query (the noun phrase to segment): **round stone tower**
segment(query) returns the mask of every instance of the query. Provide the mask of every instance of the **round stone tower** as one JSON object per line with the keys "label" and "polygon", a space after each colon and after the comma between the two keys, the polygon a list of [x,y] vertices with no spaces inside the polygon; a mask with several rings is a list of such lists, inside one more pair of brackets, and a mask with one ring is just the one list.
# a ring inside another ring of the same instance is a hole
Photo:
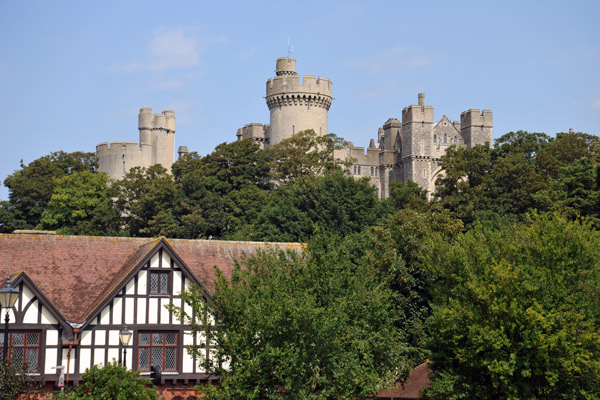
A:
{"label": "round stone tower", "polygon": [[332,102],[332,82],[325,78],[305,75],[300,83],[300,77],[296,72],[296,59],[285,57],[276,59],[276,77],[267,80],[266,101],[270,111],[269,144],[273,145],[303,130],[312,129],[319,135],[324,135],[328,133],[328,111]]}

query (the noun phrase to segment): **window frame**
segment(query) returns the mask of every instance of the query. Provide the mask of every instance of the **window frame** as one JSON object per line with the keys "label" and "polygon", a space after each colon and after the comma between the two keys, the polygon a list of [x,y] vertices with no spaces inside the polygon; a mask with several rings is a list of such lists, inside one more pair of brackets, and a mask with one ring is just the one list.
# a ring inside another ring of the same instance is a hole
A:
{"label": "window frame", "polygon": [[[15,348],[23,349],[21,364],[18,368],[23,368],[28,373],[41,373],[40,368],[42,351],[41,353],[41,340],[42,338],[41,331],[16,330],[8,332],[8,353],[7,355],[8,359],[13,360],[13,353]],[[31,349],[36,349],[36,369],[29,369],[28,358],[27,352]],[[23,344],[14,345],[14,334],[23,334]],[[37,344],[33,345],[28,343],[28,336],[33,335],[37,336]],[[1,340],[0,347],[4,347],[4,332],[0,334]],[[0,352],[0,359],[2,359],[2,355]]]}
{"label": "window frame", "polygon": [[[149,270],[148,277],[148,293],[151,295],[169,295],[171,292],[171,271]],[[152,291],[152,276],[157,274],[159,278],[158,283],[158,291]],[[162,286],[161,284],[163,279],[166,279],[166,290],[162,292]]]}
{"label": "window frame", "polygon": [[[139,372],[149,372],[152,365],[153,350],[158,348],[162,349],[161,364],[160,366],[162,371],[169,372],[179,372],[178,368],[180,347],[180,331],[160,330],[156,331],[141,331],[137,332],[137,354],[136,367]],[[167,364],[167,349],[174,349],[174,353],[173,368],[166,368]],[[148,353],[147,368],[142,368],[140,362],[142,349],[148,349]],[[175,344],[167,344],[167,334],[175,334]],[[142,344],[141,337],[144,334],[149,335],[149,344]],[[162,343],[154,344],[154,335],[162,335]]]}

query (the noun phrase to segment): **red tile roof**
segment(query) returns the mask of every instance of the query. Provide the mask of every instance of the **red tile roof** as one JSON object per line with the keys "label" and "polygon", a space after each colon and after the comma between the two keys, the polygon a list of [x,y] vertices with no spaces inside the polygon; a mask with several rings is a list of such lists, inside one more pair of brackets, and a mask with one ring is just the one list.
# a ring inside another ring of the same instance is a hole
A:
{"label": "red tile roof", "polygon": [[[143,238],[68,236],[36,234],[0,234],[0,278],[24,271],[69,323],[83,323],[89,316],[119,285],[156,245],[160,243],[159,239]],[[251,254],[269,245],[256,242],[231,242],[207,240],[182,240],[172,239],[167,241],[195,276],[210,292],[213,288],[214,265],[219,266],[227,275],[231,272],[235,259],[241,257],[243,253]],[[278,243],[273,245],[282,248],[299,249],[302,245],[293,243]]]}
{"label": "red tile roof", "polygon": [[404,384],[398,384],[397,387],[391,390],[387,389],[382,390],[377,394],[376,399],[382,399],[398,400],[405,399],[419,399],[421,390],[430,385],[429,375],[430,371],[428,367],[429,362],[424,362],[418,366],[412,371]]}

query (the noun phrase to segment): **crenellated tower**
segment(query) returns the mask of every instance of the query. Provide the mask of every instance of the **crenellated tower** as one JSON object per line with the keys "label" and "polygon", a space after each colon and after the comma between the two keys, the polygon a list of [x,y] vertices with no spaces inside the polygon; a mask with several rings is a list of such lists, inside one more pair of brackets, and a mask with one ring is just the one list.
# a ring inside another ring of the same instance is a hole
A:
{"label": "crenellated tower", "polygon": [[156,164],[160,164],[170,172],[174,159],[175,116],[173,111],[166,110],[159,114],[153,114],[151,108],[141,108],[138,116],[139,142],[121,142],[101,143],[97,145],[96,152],[99,164],[98,171],[107,173],[111,179],[121,179],[131,168],[138,166],[147,168]]}
{"label": "crenellated tower", "polygon": [[332,102],[332,84],[330,80],[321,77],[317,78],[311,75],[304,75],[302,82],[296,71],[296,59],[287,57],[277,58],[276,65],[276,77],[269,79],[266,84],[266,102],[270,112],[270,125],[266,132],[268,144],[275,144],[303,130],[312,129],[319,135],[324,135],[328,133],[328,112]]}

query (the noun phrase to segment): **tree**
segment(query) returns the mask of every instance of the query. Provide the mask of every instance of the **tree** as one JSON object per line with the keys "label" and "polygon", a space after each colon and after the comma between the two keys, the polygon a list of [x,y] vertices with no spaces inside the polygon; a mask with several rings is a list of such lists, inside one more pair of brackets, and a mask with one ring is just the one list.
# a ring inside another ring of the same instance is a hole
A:
{"label": "tree", "polygon": [[261,212],[254,224],[253,237],[258,240],[273,241],[306,241],[317,232],[336,234],[342,236],[361,231],[366,227],[375,224],[383,213],[384,209],[375,192],[375,188],[366,179],[356,180],[339,171],[323,176],[305,176],[292,183],[280,186],[269,194],[268,201],[262,207]]}
{"label": "tree", "polygon": [[432,387],[425,392],[426,399],[596,399],[600,397],[600,310],[597,303],[600,293],[600,253],[600,235],[585,221],[570,221],[558,215],[533,216],[527,224],[517,224],[493,230],[479,226],[461,236],[451,244],[441,239],[433,242],[429,265],[434,266],[439,280],[436,286],[433,313],[428,326],[431,332],[428,347],[432,354]]}
{"label": "tree", "polygon": [[402,210],[385,217],[379,224],[368,230],[368,243],[365,248],[366,262],[373,266],[381,275],[386,277],[394,294],[392,303],[397,314],[397,327],[407,334],[408,343],[414,347],[414,361],[419,364],[427,357],[422,347],[426,336],[425,322],[431,314],[430,302],[432,298],[431,282],[434,276],[427,262],[431,248],[429,244],[434,235],[439,235],[445,242],[450,242],[462,231],[463,225],[461,221],[450,216],[448,212],[431,212],[423,213],[412,210]]}
{"label": "tree", "polygon": [[271,164],[266,160],[264,152],[250,140],[241,140],[230,144],[224,143],[217,146],[214,152],[204,157],[200,157],[194,153],[187,155],[176,162],[172,168],[180,199],[175,212],[180,223],[179,236],[189,238],[226,238],[233,239],[240,238],[240,231],[247,231],[249,225],[253,222],[265,201],[267,191],[273,187],[270,178]]}
{"label": "tree", "polygon": [[[321,238],[302,253],[269,249],[244,259],[235,266],[230,281],[217,269],[216,287],[212,298],[214,304],[204,301],[198,289],[183,293],[184,301],[192,307],[195,315],[212,315],[219,329],[207,332],[208,340],[217,346],[215,361],[208,363],[209,370],[222,376],[219,386],[202,387],[208,399],[365,399],[399,376],[406,376],[410,366],[404,355],[404,343],[401,332],[394,326],[394,314],[390,305],[391,292],[368,263],[353,264],[347,250],[337,245],[335,240]],[[186,318],[195,334],[204,334],[202,321],[195,321],[181,309],[172,307]],[[205,349],[201,346],[190,346],[191,354],[202,359]]]}
{"label": "tree", "polygon": [[55,230],[61,234],[90,235],[98,235],[105,236],[119,234],[119,216],[112,203],[107,183],[109,178],[103,173],[94,173],[87,171],[74,173],[57,179],[51,199],[42,215],[38,228]]}
{"label": "tree", "polygon": [[329,173],[338,169],[342,165],[347,165],[352,160],[339,160],[334,158],[334,150],[342,146],[347,143],[342,139],[333,134],[322,135],[318,135],[311,129],[297,133],[291,137],[283,140],[279,143],[269,146],[266,151],[267,156],[274,165],[274,178],[281,183],[287,183],[294,182],[302,177],[309,176],[317,176]]}
{"label": "tree", "polygon": [[134,236],[159,236],[176,237],[178,224],[175,213],[178,195],[178,188],[172,177],[161,165],[157,164],[148,168],[134,167],[120,180],[113,183],[110,190],[111,196],[116,198],[116,206],[119,211],[129,235]]}
{"label": "tree", "polygon": [[155,400],[159,398],[158,393],[155,388],[151,386],[150,380],[140,377],[138,371],[132,371],[123,366],[119,365],[115,362],[111,362],[104,366],[94,365],[83,374],[83,383],[79,384],[72,393],[65,396],[65,399],[72,400]]}
{"label": "tree", "polygon": [[35,160],[26,166],[21,162],[20,168],[4,180],[4,184],[9,190],[9,201],[0,203],[0,232],[11,232],[17,229],[34,229],[40,221],[41,216],[51,198],[55,185],[55,178],[59,178],[73,173],[86,171],[95,172],[97,167],[97,162],[94,154],[81,152],[67,153],[59,151]]}
{"label": "tree", "polygon": [[5,361],[0,358],[0,400],[17,400],[23,395],[27,395],[27,398],[33,398],[39,387],[26,372],[16,367],[10,360]]}
{"label": "tree", "polygon": [[390,191],[389,202],[394,210],[409,209],[417,211],[427,211],[430,207],[427,190],[422,188],[412,180],[405,181],[407,182],[393,181],[390,185]]}

